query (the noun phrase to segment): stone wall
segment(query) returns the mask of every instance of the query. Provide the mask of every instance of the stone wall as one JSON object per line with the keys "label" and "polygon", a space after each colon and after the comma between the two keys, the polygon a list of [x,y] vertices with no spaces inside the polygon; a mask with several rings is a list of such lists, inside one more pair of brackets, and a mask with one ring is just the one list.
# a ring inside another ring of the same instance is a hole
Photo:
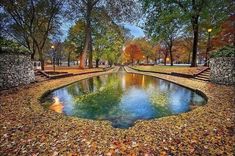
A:
{"label": "stone wall", "polygon": [[228,85],[235,84],[235,71],[234,67],[235,59],[234,57],[221,57],[217,58],[214,58],[210,59],[210,67],[211,71],[210,72],[210,81],[216,83],[220,84],[224,84]]}
{"label": "stone wall", "polygon": [[35,77],[33,69],[33,63],[31,62],[30,55],[22,54],[16,54],[4,52],[1,52],[0,55],[0,90],[7,89],[21,85],[25,84],[29,84],[31,82],[35,81]]}

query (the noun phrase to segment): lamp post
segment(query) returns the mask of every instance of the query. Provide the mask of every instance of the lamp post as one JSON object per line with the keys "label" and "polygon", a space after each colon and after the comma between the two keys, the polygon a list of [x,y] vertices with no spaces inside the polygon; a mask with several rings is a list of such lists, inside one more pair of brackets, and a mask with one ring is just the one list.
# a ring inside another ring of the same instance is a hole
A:
{"label": "lamp post", "polygon": [[55,73],[55,49],[54,51],[55,47],[53,44],[51,47],[53,54],[53,70]]}
{"label": "lamp post", "polygon": [[209,30],[208,28],[208,39],[206,53],[206,59],[205,66],[208,66],[208,53],[210,49],[210,34],[212,31],[211,27]]}

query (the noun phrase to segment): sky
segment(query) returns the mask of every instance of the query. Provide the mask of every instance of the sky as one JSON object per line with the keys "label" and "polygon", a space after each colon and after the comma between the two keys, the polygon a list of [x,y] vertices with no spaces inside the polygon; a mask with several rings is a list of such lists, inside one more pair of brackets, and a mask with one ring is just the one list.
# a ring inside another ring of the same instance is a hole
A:
{"label": "sky", "polygon": [[[130,32],[135,38],[144,37],[144,35],[145,35],[143,30],[139,27],[133,24],[127,23],[123,23],[124,27],[130,30]],[[75,23],[65,22],[64,22],[62,26],[62,29],[63,35],[61,39],[64,40],[66,40],[64,39],[68,36],[67,35],[69,28]]]}
{"label": "sky", "polygon": [[139,27],[129,23],[125,23],[124,26],[125,28],[129,29],[131,33],[135,38],[144,37],[144,33],[142,29]]}

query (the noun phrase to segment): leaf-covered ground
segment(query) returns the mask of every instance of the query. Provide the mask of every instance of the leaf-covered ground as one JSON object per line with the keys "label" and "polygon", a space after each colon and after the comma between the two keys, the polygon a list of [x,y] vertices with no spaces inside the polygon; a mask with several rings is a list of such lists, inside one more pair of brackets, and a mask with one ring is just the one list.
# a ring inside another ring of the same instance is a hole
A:
{"label": "leaf-covered ground", "polygon": [[[104,74],[104,72],[77,76],[43,82],[34,84],[9,91],[0,92],[0,155],[82,155],[176,155],[234,155],[234,119],[235,113],[233,97],[234,94],[233,87],[214,84],[167,75],[155,74],[148,74],[169,80],[196,89],[203,91],[209,99],[207,105],[197,108],[190,112],[178,115],[145,121],[137,121],[135,125],[128,129],[118,129],[112,128],[110,122],[106,121],[96,121],[69,117],[43,108],[38,100],[47,90],[56,88],[76,81],[85,78],[97,75]],[[128,68],[126,68],[130,72],[137,72]]]}
{"label": "leaf-covered ground", "polygon": [[[55,68],[56,72],[66,72],[76,74],[84,73],[89,72],[94,72],[103,71],[104,66],[102,69],[101,67],[99,68],[86,69],[82,69],[77,66],[66,67],[64,66],[56,66]],[[45,67],[45,71],[53,71],[53,66],[49,66],[49,65]]]}
{"label": "leaf-covered ground", "polygon": [[195,74],[199,71],[205,68],[204,66],[195,67],[183,66],[168,66],[159,65],[155,66],[134,66],[135,69],[138,69],[146,71],[151,71],[165,73],[170,74],[168,73],[174,72],[186,74]]}

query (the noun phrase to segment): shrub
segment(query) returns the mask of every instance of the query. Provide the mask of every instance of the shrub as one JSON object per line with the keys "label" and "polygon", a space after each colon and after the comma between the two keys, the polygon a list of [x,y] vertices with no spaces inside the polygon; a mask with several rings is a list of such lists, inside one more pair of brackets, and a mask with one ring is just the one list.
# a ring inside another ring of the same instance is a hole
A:
{"label": "shrub", "polygon": [[28,49],[17,43],[13,41],[4,39],[5,38],[0,38],[0,53],[7,53],[22,54],[31,54],[31,53]]}
{"label": "shrub", "polygon": [[235,47],[233,46],[226,46],[222,48],[213,53],[212,52],[211,58],[224,57],[235,57]]}

